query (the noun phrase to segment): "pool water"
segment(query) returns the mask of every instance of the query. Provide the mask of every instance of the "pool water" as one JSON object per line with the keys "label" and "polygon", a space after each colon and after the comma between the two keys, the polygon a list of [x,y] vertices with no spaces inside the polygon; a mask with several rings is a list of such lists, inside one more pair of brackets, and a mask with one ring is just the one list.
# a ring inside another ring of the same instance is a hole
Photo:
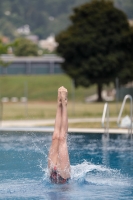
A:
{"label": "pool water", "polygon": [[4,200],[8,199],[13,200],[72,200],[83,200],[121,200],[133,199],[133,141],[126,135],[111,134],[108,138],[103,134],[69,134],[68,138],[68,142],[71,166],[71,180],[66,184],[62,185],[52,184],[48,178],[47,161],[48,150],[50,146],[51,138],[51,134],[19,132],[15,133],[9,132],[1,132],[0,135],[0,199]]}

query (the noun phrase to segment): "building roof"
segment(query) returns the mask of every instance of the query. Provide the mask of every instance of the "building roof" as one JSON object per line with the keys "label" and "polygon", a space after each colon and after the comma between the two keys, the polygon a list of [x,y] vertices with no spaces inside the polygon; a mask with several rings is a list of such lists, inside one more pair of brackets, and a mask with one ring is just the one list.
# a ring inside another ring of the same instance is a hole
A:
{"label": "building roof", "polygon": [[34,63],[38,62],[42,62],[40,63],[45,62],[54,62],[63,63],[64,61],[65,60],[61,57],[54,54],[47,54],[43,56],[39,56],[33,57],[35,56],[23,57],[17,57],[13,55],[1,55],[0,58],[3,60],[1,61],[8,62],[18,63],[19,61],[19,63],[23,62],[21,63],[26,62],[33,62],[31,63],[36,62]]}

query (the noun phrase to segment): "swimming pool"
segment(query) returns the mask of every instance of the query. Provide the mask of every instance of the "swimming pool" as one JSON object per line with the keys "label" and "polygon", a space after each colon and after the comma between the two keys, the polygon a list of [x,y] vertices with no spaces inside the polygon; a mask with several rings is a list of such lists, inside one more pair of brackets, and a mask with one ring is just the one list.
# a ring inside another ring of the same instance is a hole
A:
{"label": "swimming pool", "polygon": [[133,199],[133,142],[124,134],[111,134],[109,138],[102,134],[69,134],[68,139],[71,166],[72,176],[70,182],[63,185],[51,184],[48,177],[47,170],[47,155],[51,140],[51,134],[36,133],[30,132],[29,133],[25,132],[1,132],[0,137],[0,199],[21,200],[71,200],[75,199],[82,200],[107,200],[119,200]]}

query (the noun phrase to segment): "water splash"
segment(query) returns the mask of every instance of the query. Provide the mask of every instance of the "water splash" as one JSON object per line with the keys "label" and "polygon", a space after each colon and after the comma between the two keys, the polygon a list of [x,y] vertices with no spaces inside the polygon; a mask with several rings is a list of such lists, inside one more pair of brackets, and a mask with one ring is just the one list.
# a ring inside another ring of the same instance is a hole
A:
{"label": "water splash", "polygon": [[72,166],[72,179],[84,184],[100,185],[117,186],[128,186],[132,184],[131,181],[132,180],[128,177],[126,177],[120,173],[120,170],[111,169],[101,165],[96,165],[92,163],[86,162],[86,161],[76,166]]}
{"label": "water splash", "polygon": [[[83,185],[97,185],[102,186],[100,185],[107,186],[117,187],[120,186],[133,186],[133,183],[131,178],[127,176],[122,175],[120,171],[121,170],[112,169],[105,167],[107,166],[100,165],[96,165],[92,163],[85,161],[83,163],[71,166],[71,177],[70,184],[73,183],[77,183]],[[49,178],[49,173],[47,168],[43,169],[42,166],[40,166],[42,169],[44,173],[43,183],[46,184],[50,183]]]}

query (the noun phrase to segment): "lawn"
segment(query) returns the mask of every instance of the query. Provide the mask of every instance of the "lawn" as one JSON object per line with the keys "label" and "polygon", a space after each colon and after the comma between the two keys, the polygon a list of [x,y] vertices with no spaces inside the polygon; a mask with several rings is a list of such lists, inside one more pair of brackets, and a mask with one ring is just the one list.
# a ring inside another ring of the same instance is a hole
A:
{"label": "lawn", "polygon": [[[3,112],[0,112],[0,117],[2,120],[37,119],[48,119],[55,118],[56,106],[57,92],[57,88],[63,85],[67,88],[69,92],[68,99],[69,99],[68,104],[68,114],[69,118],[76,118],[83,117],[81,118],[95,117],[102,117],[103,109],[105,102],[99,103],[86,103],[85,100],[86,97],[95,93],[96,93],[96,87],[95,85],[87,89],[80,87],[77,89],[73,90],[72,80],[67,76],[63,74],[59,75],[54,75],[32,76],[24,76],[20,75],[16,76],[4,76],[0,77],[0,97],[9,97],[9,102],[1,104],[0,109]],[[111,102],[110,104],[109,102],[110,117],[117,117],[120,109],[121,103]],[[21,103],[19,100],[17,103],[13,103],[10,101],[11,97],[16,97],[20,100],[20,97],[25,96],[26,93],[28,100],[27,104]],[[129,115],[129,103],[127,103],[122,116]],[[85,127],[89,124],[81,123],[70,125],[73,127]],[[95,122],[90,125],[93,127],[101,126],[101,124]],[[115,126],[113,122],[111,126]]]}
{"label": "lawn", "polygon": [[35,75],[28,76],[24,75],[8,76],[1,76],[0,79],[0,97],[9,97],[7,98],[15,97],[19,98],[26,95],[30,101],[51,101],[51,102],[56,100],[57,92],[57,88],[63,85],[64,86],[68,89],[69,93],[69,99],[75,98],[76,101],[84,101],[85,97],[86,97],[95,93],[96,91],[96,87],[95,85],[91,87],[86,89],[87,88],[80,87],[74,90],[73,91],[72,81],[67,75],[61,74],[59,75],[39,75],[33,76]]}
{"label": "lawn", "polygon": [[[56,108],[56,102],[49,102],[35,101],[33,102],[29,102],[26,104],[18,102],[19,103],[3,103],[3,114],[2,119],[5,120],[32,119],[50,119],[55,118]],[[102,103],[93,103],[77,102],[73,102],[69,101],[68,104],[68,114],[69,118],[90,118],[88,117],[95,118],[101,118],[102,116],[104,104],[104,102]],[[110,117],[116,117],[118,116],[118,112],[120,109],[121,104],[120,102],[117,106],[115,102],[113,103],[109,103]],[[124,110],[123,116],[128,115],[129,115],[129,103],[127,103]]]}

